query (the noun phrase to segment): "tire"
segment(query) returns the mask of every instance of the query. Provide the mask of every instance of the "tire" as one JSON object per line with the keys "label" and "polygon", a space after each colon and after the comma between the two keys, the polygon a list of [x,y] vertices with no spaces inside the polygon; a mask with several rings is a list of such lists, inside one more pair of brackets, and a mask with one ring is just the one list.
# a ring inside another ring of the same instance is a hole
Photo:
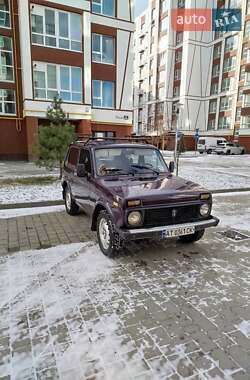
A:
{"label": "tire", "polygon": [[97,235],[99,246],[103,254],[108,257],[111,258],[115,257],[118,254],[122,247],[122,243],[119,234],[116,232],[114,224],[108,212],[106,211],[101,211],[97,219]]}
{"label": "tire", "polygon": [[245,154],[245,150],[242,150],[241,155],[244,155]]}
{"label": "tire", "polygon": [[210,148],[207,152],[207,154],[212,154],[212,150]]}
{"label": "tire", "polygon": [[226,153],[226,155],[230,155],[231,153],[231,151],[229,149]]}
{"label": "tire", "polygon": [[200,240],[204,236],[205,230],[200,230],[202,231],[198,231],[191,235],[183,236],[182,235],[179,239],[181,243],[183,243],[187,244],[196,242]]}
{"label": "tire", "polygon": [[66,211],[69,215],[74,216],[78,215],[80,213],[80,209],[75,202],[72,197],[72,194],[70,189],[68,185],[65,189],[65,205]]}

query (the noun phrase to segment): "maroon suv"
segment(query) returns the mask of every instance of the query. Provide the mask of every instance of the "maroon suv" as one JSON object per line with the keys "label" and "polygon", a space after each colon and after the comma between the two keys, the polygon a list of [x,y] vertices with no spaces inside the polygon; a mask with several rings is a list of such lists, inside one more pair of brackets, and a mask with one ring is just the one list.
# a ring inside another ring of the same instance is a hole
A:
{"label": "maroon suv", "polygon": [[76,215],[83,209],[91,218],[91,229],[97,232],[100,248],[104,254],[110,257],[120,250],[127,240],[146,239],[159,239],[176,238],[185,243],[195,242],[202,238],[206,228],[218,225],[219,220],[211,215],[212,205],[212,195],[207,190],[192,182],[173,175],[174,167],[173,161],[167,166],[159,150],[150,145],[114,140],[110,141],[90,139],[86,142],[76,142],[70,146],[65,160],[62,180],[63,196],[67,212],[71,215]]}

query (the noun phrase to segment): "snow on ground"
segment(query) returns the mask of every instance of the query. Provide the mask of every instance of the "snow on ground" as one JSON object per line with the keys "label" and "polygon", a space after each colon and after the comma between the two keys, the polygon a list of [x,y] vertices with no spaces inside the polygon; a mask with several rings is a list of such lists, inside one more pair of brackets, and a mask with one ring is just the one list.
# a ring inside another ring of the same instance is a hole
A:
{"label": "snow on ground", "polygon": [[59,171],[58,169],[54,169],[50,171],[49,171],[45,168],[41,168],[36,165],[36,164],[32,162],[22,161],[0,161],[0,179],[13,178],[35,177],[38,176],[59,176]]}
{"label": "snow on ground", "polygon": [[[180,164],[179,175],[182,177],[200,184],[210,190],[232,189],[241,188],[250,188],[250,155],[238,156],[195,155],[191,152],[187,152],[180,160]],[[29,186],[23,185],[13,186],[4,186],[0,187],[0,203],[5,204],[57,200],[62,199],[61,192],[61,185],[59,180],[53,184],[45,185],[33,185]],[[34,165],[29,163],[15,164],[0,163],[0,176],[7,177],[18,175],[27,177],[27,174],[31,176],[38,175],[40,172]],[[44,169],[40,169],[44,175],[50,175],[50,173]],[[172,159],[169,157],[165,156],[167,163]],[[8,165],[10,165],[9,174],[7,173]],[[14,165],[14,169],[10,166]]]}
{"label": "snow on ground", "polygon": [[59,212],[61,212],[65,210],[65,206],[51,206],[47,207],[40,207],[28,208],[12,209],[0,210],[0,219],[13,218],[22,216],[33,215],[48,213]]}
{"label": "snow on ground", "polygon": [[15,185],[7,186],[0,186],[0,204],[10,204],[32,202],[45,201],[58,200],[62,200],[62,189],[60,181],[47,185],[21,185],[13,186]]}
{"label": "snow on ground", "polygon": [[200,184],[210,190],[232,189],[239,188],[250,188],[250,155],[238,156],[228,156],[206,155],[199,155],[188,158],[181,156],[179,170],[179,175],[190,180]]}
{"label": "snow on ground", "polygon": [[225,227],[230,227],[230,228],[243,230],[250,233],[250,192],[244,192],[240,193],[232,193],[213,195],[214,202],[213,207],[213,214],[220,219],[220,226]]}
{"label": "snow on ground", "polygon": [[[203,314],[208,309],[207,302],[218,305],[217,308],[222,307],[223,300],[217,288],[219,282],[209,281],[205,273],[218,272],[228,268],[225,285],[232,286],[231,280],[237,268],[237,264],[228,264],[221,259],[217,261],[212,258],[200,258],[199,262],[193,264],[194,269],[189,268],[180,258],[173,262],[169,259],[154,254],[149,268],[139,268],[134,261],[110,260],[103,256],[95,244],[90,242],[86,244],[75,244],[37,251],[22,252],[0,259],[0,329],[3,335],[2,342],[10,339],[11,352],[4,351],[0,368],[0,377],[8,376],[12,379],[45,379],[49,378],[66,380],[99,379],[114,380],[143,379],[158,380],[171,376],[178,378],[177,372],[196,375],[202,379],[214,378],[211,373],[219,371],[219,362],[208,353],[202,352],[198,344],[190,338],[175,344],[175,338],[170,339],[171,330],[165,330],[157,323],[146,331],[145,316],[149,324],[151,320],[146,314],[140,314],[146,305],[154,305],[156,317],[160,304],[166,313],[177,307],[173,302],[182,290],[189,295],[189,302],[184,311],[184,316],[181,311],[176,323],[184,321],[185,311],[190,311],[191,306]],[[240,372],[240,368],[227,368],[228,363],[224,371],[225,379],[232,380],[234,372]],[[197,305],[197,295],[204,287],[205,279],[207,294],[203,291],[204,302]],[[248,324],[242,323],[234,328],[239,331],[248,331]],[[153,342],[161,342],[160,347],[166,354],[159,356],[159,347]],[[147,356],[151,350],[156,350],[156,355],[149,360]],[[163,346],[164,339],[173,342],[172,346]],[[177,284],[175,288],[166,286],[168,282]],[[137,346],[129,334],[134,334]],[[196,369],[193,360],[198,362]],[[216,325],[210,321],[214,330]],[[210,314],[216,319],[217,314]],[[145,293],[146,298],[140,301]],[[135,327],[130,319],[134,319]]]}

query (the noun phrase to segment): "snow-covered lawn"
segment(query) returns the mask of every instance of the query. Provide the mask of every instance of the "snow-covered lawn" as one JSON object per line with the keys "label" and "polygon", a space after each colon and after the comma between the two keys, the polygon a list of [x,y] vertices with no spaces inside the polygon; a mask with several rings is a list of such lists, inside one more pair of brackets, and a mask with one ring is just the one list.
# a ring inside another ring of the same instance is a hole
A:
{"label": "snow-covered lawn", "polygon": [[65,206],[50,206],[48,207],[42,207],[26,208],[22,208],[8,209],[0,210],[0,219],[6,219],[18,217],[23,216],[43,214],[57,212],[61,212],[65,210]]}
{"label": "snow-covered lawn", "polygon": [[[238,156],[228,156],[206,155],[197,155],[199,156],[184,157],[180,157],[179,175],[192,181],[200,184],[210,190],[234,189],[237,188],[250,188],[250,155]],[[166,158],[167,163],[170,158]]]}
{"label": "snow-covered lawn", "polygon": [[45,201],[58,200],[62,200],[62,189],[60,181],[47,185],[22,185],[0,186],[0,204],[10,204],[32,202]]}
{"label": "snow-covered lawn", "polygon": [[44,176],[55,176],[59,177],[59,171],[58,169],[54,169],[50,171],[49,171],[45,168],[41,168],[36,165],[32,162],[20,161],[0,161],[0,179],[11,178],[18,178]]}

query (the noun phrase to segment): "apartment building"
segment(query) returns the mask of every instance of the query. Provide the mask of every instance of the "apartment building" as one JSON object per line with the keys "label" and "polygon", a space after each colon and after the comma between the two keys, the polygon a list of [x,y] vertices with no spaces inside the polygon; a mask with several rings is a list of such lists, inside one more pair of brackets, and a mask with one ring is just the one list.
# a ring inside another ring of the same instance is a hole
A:
{"label": "apartment building", "polygon": [[[168,147],[172,147],[178,118],[178,126],[184,134],[187,148],[193,149],[195,145],[194,135],[197,128],[201,136],[224,136],[231,140],[238,140],[250,151],[250,0],[191,0],[150,0],[149,5],[145,12],[136,19],[136,29],[134,43],[135,52],[134,69],[134,124],[135,132],[144,135],[159,136],[166,135],[165,143]],[[207,7],[220,9],[227,8],[242,8],[242,32],[187,31],[177,33],[171,26],[171,9],[176,8],[202,8]]]}
{"label": "apartment building", "polygon": [[133,110],[132,105],[132,79],[133,63],[132,46],[134,26],[132,2],[128,0],[55,0],[51,1],[39,0],[0,0],[0,120],[0,158],[24,159],[32,157],[34,144],[36,140],[38,128],[46,123],[46,113],[52,99],[58,94],[63,101],[63,108],[70,122],[75,125],[78,136],[112,136],[123,137],[131,134]]}

